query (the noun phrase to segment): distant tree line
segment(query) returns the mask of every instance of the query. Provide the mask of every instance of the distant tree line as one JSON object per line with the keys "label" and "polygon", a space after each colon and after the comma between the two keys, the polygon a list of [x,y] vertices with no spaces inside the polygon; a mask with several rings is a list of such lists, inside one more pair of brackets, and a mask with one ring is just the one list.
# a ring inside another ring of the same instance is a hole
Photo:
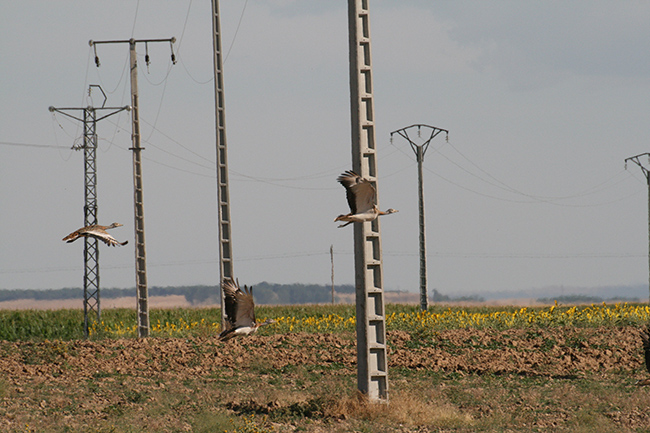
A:
{"label": "distant tree line", "polygon": [[545,303],[552,303],[556,301],[563,304],[586,304],[608,302],[639,302],[641,299],[634,297],[613,297],[605,299],[605,298],[599,296],[583,295],[561,295],[563,296],[553,297],[538,298],[536,302]]}
{"label": "distant tree line", "polygon": [[[254,285],[254,296],[257,304],[306,304],[331,302],[331,286],[311,284],[278,284],[264,282]],[[219,304],[219,286],[195,285],[191,286],[149,287],[149,296],[159,296],[182,295],[191,305],[199,305],[207,303]],[[83,288],[63,288],[59,289],[36,290],[34,289],[0,290],[0,302],[5,301],[30,299],[39,300],[83,299]],[[136,292],[134,288],[123,289],[119,288],[101,288],[100,293],[100,298],[111,299],[115,298],[135,296]],[[335,285],[335,293],[355,293],[354,285]]]}
{"label": "distant tree line", "polygon": [[433,289],[433,294],[432,298],[431,298],[433,302],[484,302],[485,300],[484,298],[477,295],[464,296],[456,297],[452,297],[441,293],[435,289]]}

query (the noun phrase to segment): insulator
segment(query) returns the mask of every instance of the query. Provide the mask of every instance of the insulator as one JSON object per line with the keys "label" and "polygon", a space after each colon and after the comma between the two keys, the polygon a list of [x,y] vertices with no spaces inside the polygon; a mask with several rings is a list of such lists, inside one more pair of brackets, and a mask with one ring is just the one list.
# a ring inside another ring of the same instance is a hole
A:
{"label": "insulator", "polygon": [[172,64],[176,64],[176,58],[173,49],[173,44],[175,43],[176,39],[175,37],[172,37],[170,41],[170,45],[171,55]]}
{"label": "insulator", "polygon": [[95,62],[97,67],[101,66],[100,65],[99,58],[98,58],[96,45],[92,44],[95,57]]}
{"label": "insulator", "polygon": [[147,53],[145,56],[145,61],[148,66],[150,63],[150,57]]}

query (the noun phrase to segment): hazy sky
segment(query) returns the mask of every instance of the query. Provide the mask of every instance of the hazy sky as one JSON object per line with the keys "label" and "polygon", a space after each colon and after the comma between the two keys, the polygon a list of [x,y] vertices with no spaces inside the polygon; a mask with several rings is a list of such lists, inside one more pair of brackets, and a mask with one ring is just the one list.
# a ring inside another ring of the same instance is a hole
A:
{"label": "hazy sky", "polygon": [[[401,211],[382,220],[385,289],[419,290],[417,170],[414,154],[402,137],[389,141],[391,131],[419,122],[450,130],[448,143],[442,135],[434,140],[425,157],[424,186],[426,207],[429,287],[451,295],[556,286],[577,287],[642,284],[648,280],[648,205],[645,178],[637,165],[624,166],[624,158],[650,151],[650,75],[650,1],[406,1],[370,1],[380,205]],[[1,2],[0,9],[0,96],[0,289],[81,287],[83,282],[83,241],[67,244],[60,239],[83,224],[83,153],[69,149],[83,137],[82,123],[48,112],[48,107],[102,106],[99,94],[86,95],[90,84],[101,85],[108,96],[106,107],[129,105],[128,44],[97,46],[101,66],[97,69],[88,40],[176,37],[177,65],[171,66],[169,44],[149,44],[150,66],[144,65],[145,45],[138,45],[148,283],[152,286],[219,284],[210,1],[58,1]],[[234,272],[242,283],[330,283],[330,244],[335,248],[335,283],[353,283],[353,228],[338,229],[333,217],[348,211],[343,188],[336,181],[337,174],[351,168],[347,26],[347,7],[346,1],[221,1],[230,179]],[[101,287],[135,286],[132,167],[130,114],[123,113],[98,122],[98,223],[124,223],[111,234],[130,243],[118,249],[100,245]]]}

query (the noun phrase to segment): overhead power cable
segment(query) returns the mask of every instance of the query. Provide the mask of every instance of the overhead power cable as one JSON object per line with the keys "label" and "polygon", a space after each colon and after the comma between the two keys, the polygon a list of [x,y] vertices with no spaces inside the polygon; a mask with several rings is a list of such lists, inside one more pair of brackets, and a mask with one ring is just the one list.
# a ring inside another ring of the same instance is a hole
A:
{"label": "overhead power cable", "polygon": [[0,141],[0,145],[14,146],[27,147],[48,148],[51,149],[65,149],[70,150],[71,148],[70,146],[52,145],[40,144],[30,143],[26,143],[8,142]]}

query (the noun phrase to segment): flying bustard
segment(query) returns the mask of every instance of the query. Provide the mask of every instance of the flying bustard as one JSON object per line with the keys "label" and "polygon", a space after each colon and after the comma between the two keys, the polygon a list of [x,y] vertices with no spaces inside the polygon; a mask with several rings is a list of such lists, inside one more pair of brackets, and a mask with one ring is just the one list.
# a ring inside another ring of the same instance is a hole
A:
{"label": "flying bustard", "polygon": [[347,199],[351,212],[347,214],[341,214],[333,221],[347,221],[347,223],[338,226],[338,228],[344,227],[353,222],[360,222],[373,221],[379,216],[398,212],[397,210],[390,208],[385,211],[380,211],[376,204],[376,190],[369,180],[363,178],[352,171],[347,170],[336,179],[345,188]]}
{"label": "flying bustard", "polygon": [[105,231],[106,230],[122,226],[122,224],[113,222],[110,226],[90,225],[86,226],[75,231],[66,236],[61,240],[71,243],[81,237],[90,237],[98,239],[110,246],[122,246],[127,244],[128,240],[123,242],[119,242]]}
{"label": "flying bustard", "polygon": [[[650,326],[646,324],[646,327],[642,329],[641,333],[641,337],[643,344],[644,356],[646,369],[650,372]],[[643,386],[650,385],[650,378],[646,378],[636,382],[636,385]]]}
{"label": "flying bustard", "polygon": [[254,310],[253,288],[245,286],[243,291],[239,288],[239,283],[232,278],[223,280],[222,288],[224,295],[224,306],[226,315],[225,326],[219,336],[219,340],[228,340],[236,336],[243,335],[248,335],[256,332],[259,327],[274,323],[276,320],[268,319],[260,324],[256,322]]}

